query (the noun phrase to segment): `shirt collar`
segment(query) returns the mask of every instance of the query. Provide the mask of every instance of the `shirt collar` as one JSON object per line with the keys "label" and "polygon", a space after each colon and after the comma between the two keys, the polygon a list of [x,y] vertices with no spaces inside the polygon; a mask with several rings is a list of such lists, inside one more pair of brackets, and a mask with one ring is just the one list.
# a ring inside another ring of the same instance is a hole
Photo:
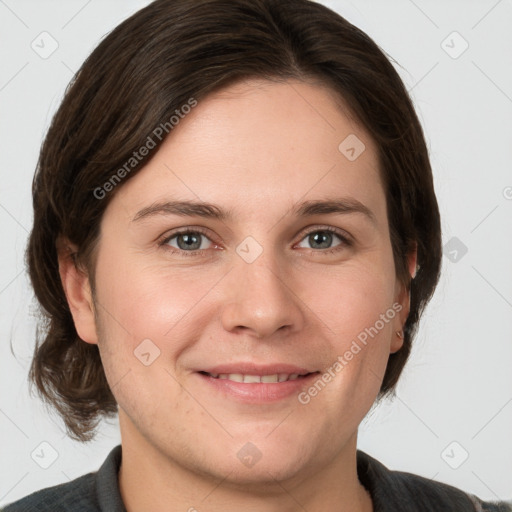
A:
{"label": "shirt collar", "polygon": [[[357,472],[360,483],[368,490],[373,502],[374,512],[410,512],[411,499],[414,499],[401,473],[392,471],[381,463],[364,452],[357,450]],[[110,453],[96,474],[96,494],[99,507],[102,512],[126,512],[120,493],[118,475],[121,462],[121,445],[117,445]]]}
{"label": "shirt collar", "polygon": [[121,445],[118,445],[111,451],[102,465],[96,474],[96,495],[100,511],[105,512],[126,512],[121,496],[119,487],[118,476],[121,460]]}

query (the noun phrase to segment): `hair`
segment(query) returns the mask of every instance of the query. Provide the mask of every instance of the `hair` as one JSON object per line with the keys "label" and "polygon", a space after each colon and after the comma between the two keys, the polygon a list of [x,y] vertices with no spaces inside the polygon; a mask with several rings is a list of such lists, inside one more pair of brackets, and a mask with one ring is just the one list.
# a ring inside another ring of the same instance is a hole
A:
{"label": "hair", "polygon": [[[442,255],[440,220],[424,133],[406,89],[386,54],[364,33],[326,6],[307,0],[156,0],[121,23],[107,35],[88,57],[68,87],[43,142],[32,186],[34,218],[26,254],[29,277],[42,312],[29,379],[45,402],[53,406],[62,417],[70,437],[84,442],[93,438],[99,419],[117,414],[117,405],[106,379],[97,345],[85,343],[77,334],[59,274],[57,243],[62,236],[77,246],[74,263],[88,273],[94,293],[94,270],[102,215],[119,188],[146,165],[170,132],[168,120],[193,99],[198,102],[210,94],[242,80],[261,79],[282,82],[291,79],[320,83],[339,96],[376,144],[381,175],[385,190],[391,242],[397,275],[410,291],[410,312],[404,327],[403,348],[390,355],[378,398],[391,395],[409,355],[419,319],[438,282]],[[407,255],[416,247],[419,269],[413,281],[408,271]],[[148,143],[150,137],[155,147],[139,162],[134,162],[134,152]],[[155,137],[156,127],[165,127],[165,137]]]}

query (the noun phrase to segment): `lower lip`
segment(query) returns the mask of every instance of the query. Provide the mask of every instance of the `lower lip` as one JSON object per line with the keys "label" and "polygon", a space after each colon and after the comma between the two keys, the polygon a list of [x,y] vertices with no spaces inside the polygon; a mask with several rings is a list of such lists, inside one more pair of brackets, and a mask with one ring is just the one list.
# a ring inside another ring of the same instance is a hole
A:
{"label": "lower lip", "polygon": [[278,401],[300,393],[304,388],[309,387],[314,379],[318,377],[319,373],[312,373],[304,377],[293,380],[275,383],[244,383],[223,379],[215,378],[205,374],[196,373],[206,384],[211,386],[218,391],[226,394],[241,402],[256,404],[261,403],[269,403]]}

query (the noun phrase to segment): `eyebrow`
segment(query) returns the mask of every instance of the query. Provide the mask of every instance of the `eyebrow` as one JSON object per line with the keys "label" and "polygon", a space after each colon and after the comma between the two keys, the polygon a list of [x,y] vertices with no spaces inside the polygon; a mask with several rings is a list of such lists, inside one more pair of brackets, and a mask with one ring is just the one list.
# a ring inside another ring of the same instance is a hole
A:
{"label": "eyebrow", "polygon": [[[228,221],[234,219],[234,214],[232,210],[225,210],[214,204],[200,201],[186,201],[168,201],[158,202],[144,208],[137,212],[132,221],[135,222],[152,217],[163,215],[194,216],[222,221]],[[335,214],[350,214],[357,213],[362,214],[374,223],[376,223],[376,219],[375,215],[369,208],[359,201],[353,198],[335,198],[323,200],[309,200],[301,202],[293,206],[291,210],[291,214],[300,217],[308,217],[316,215]]]}

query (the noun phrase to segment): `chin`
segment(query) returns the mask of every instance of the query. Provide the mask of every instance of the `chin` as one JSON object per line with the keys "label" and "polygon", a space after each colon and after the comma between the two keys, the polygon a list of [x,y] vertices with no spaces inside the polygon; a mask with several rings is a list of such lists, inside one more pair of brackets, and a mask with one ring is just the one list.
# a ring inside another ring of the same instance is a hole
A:
{"label": "chin", "polygon": [[[318,460],[316,464],[313,459],[316,452],[312,447],[308,448],[304,442],[298,442],[290,443],[290,438],[285,441],[282,436],[276,435],[275,439],[256,438],[252,437],[253,441],[233,441],[232,447],[220,453],[212,454],[212,462],[211,467],[215,468],[216,473],[222,472],[222,477],[234,487],[240,486],[246,489],[253,486],[254,490],[260,488],[269,491],[269,486],[275,489],[276,493],[282,492],[282,488],[275,483],[299,478],[307,472],[313,472],[316,465],[321,466],[323,461]],[[226,456],[227,451],[230,455]]]}
{"label": "chin", "polygon": [[228,474],[223,483],[223,487],[229,486],[234,489],[238,489],[243,492],[251,492],[255,494],[260,494],[268,496],[275,492],[276,496],[282,493],[283,488],[282,482],[290,481],[296,479],[300,479],[300,475],[304,468],[297,466],[296,461],[274,460],[276,459],[264,461],[262,459],[252,467],[245,467],[237,460],[230,468],[226,468],[226,474]]}

